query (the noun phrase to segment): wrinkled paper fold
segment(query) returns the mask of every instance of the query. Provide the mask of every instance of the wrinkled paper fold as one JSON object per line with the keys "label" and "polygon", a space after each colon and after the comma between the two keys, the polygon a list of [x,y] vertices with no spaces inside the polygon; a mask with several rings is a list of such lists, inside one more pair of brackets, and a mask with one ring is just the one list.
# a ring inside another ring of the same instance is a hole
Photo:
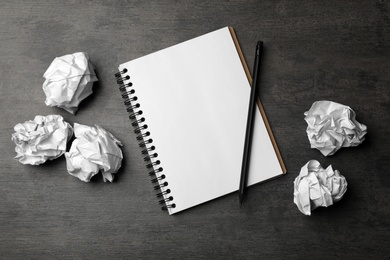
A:
{"label": "wrinkled paper fold", "polygon": [[43,90],[46,96],[45,104],[48,106],[56,106],[64,109],[70,113],[74,114],[78,110],[78,106],[80,102],[92,93],[93,82],[98,80],[95,74],[93,66],[89,59],[88,53],[78,52],[77,53],[65,55],[60,57],[55,58],[43,76],[46,80],[43,84]]}
{"label": "wrinkled paper fold", "polygon": [[325,169],[323,169],[318,161],[314,160],[310,160],[307,164],[302,167],[299,176],[297,176],[294,182],[294,202],[302,213],[306,215],[311,215],[311,211],[320,206],[327,207],[340,200],[347,190],[347,182],[344,176],[342,176],[338,170],[333,170],[331,164]]}
{"label": "wrinkled paper fold", "polygon": [[101,170],[104,179],[102,180],[112,182],[114,178],[113,174],[117,172],[121,166],[123,156],[120,147],[122,143],[110,133],[97,125],[95,127],[91,127],[75,123],[74,126],[74,130],[76,139],[74,140],[70,149],[65,155],[69,174],[76,177],[85,182],[89,182],[91,178]]}
{"label": "wrinkled paper fold", "polygon": [[304,113],[306,121],[308,125],[306,132],[312,148],[316,148],[325,156],[332,155],[342,147],[349,147],[356,146],[363,142],[365,138],[364,137],[367,132],[367,126],[356,121],[354,112],[350,107],[330,101],[315,101],[309,110]]}
{"label": "wrinkled paper fold", "polygon": [[64,121],[63,117],[59,115],[54,115],[42,116],[38,115],[32,120],[17,124],[14,128],[15,132],[12,135],[12,139],[16,146],[15,150],[17,154],[15,158],[24,164],[38,165],[50,160],[56,159],[65,153],[67,141],[69,140],[73,133],[73,129],[68,123]]}

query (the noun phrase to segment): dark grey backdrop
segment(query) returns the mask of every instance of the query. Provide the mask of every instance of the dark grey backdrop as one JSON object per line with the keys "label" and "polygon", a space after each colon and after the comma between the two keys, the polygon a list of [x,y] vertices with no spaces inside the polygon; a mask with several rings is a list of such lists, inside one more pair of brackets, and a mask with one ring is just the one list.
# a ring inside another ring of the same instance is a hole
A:
{"label": "dark grey backdrop", "polygon": [[[389,138],[390,26],[388,1],[163,1],[3,1],[0,10],[0,140],[1,144],[0,169],[0,254],[6,258],[73,258],[78,259],[114,258],[228,258],[251,259],[347,258],[361,259],[390,257],[389,241],[390,213]],[[236,193],[170,217],[159,209],[134,135],[131,130],[113,75],[119,64],[228,25],[234,27],[251,70],[256,40],[263,40],[265,44],[259,92],[289,173],[283,177],[249,189],[244,205],[240,209]],[[113,183],[102,183],[100,176],[87,184],[67,174],[64,157],[40,166],[21,165],[15,158],[14,146],[10,139],[15,125],[40,115],[60,114],[70,123],[97,124],[110,131],[123,142],[124,162]],[[369,127],[366,141],[360,147],[343,149],[327,159],[316,150],[310,149],[305,130],[304,113],[315,100],[331,100],[351,106],[357,114],[357,120]],[[99,78],[92,96],[82,103],[76,117],[58,108],[46,107],[42,90],[43,74],[55,57],[80,51],[89,53]],[[331,207],[316,209],[310,218],[300,213],[293,202],[293,181],[302,166],[310,159],[318,159],[325,168],[330,164],[348,179],[348,190],[344,198]]]}

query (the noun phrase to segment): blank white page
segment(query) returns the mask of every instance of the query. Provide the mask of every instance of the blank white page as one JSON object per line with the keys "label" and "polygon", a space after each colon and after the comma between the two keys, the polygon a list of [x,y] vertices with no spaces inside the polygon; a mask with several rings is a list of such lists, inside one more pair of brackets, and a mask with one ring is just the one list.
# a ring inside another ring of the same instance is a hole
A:
{"label": "blank white page", "polygon": [[[238,190],[239,186],[250,91],[250,85],[228,27],[221,29],[120,65],[119,70],[127,68],[130,79],[124,83],[132,82],[135,95],[139,99],[133,103],[139,103],[149,130],[161,164],[155,167],[163,167],[163,171],[158,176],[164,174],[168,186],[162,190],[170,189],[171,193],[167,197],[172,196],[176,208],[169,208],[169,213],[173,214],[183,210]],[[258,108],[255,120],[248,186],[279,175],[283,172]]]}

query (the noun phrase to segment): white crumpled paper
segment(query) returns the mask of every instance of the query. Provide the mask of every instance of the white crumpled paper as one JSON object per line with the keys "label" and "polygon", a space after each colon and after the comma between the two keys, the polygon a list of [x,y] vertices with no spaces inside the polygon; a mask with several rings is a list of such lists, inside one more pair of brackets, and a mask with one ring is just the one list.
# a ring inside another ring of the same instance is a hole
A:
{"label": "white crumpled paper", "polygon": [[114,177],[113,174],[117,172],[121,166],[123,156],[119,145],[122,146],[121,142],[113,136],[113,135],[97,125],[95,127],[91,127],[75,123],[74,126],[74,130],[76,138],[73,142],[69,152],[65,153],[68,173],[76,177],[85,182],[89,182],[92,177],[102,170],[103,180],[112,182]]}
{"label": "white crumpled paper", "polygon": [[32,122],[32,120],[17,124],[14,128],[15,132],[12,135],[12,140],[16,145],[15,150],[17,154],[16,158],[23,164],[39,165],[45,162],[49,159],[50,160],[56,159],[65,153],[67,141],[69,140],[73,133],[73,129],[68,123],[64,121],[63,117],[59,115],[53,115],[43,116],[37,115]]}
{"label": "white crumpled paper", "polygon": [[363,124],[361,124],[355,120],[355,113],[350,107],[330,101],[315,101],[308,112],[304,112],[305,120],[308,125],[306,132],[312,148],[317,148],[325,156],[332,155],[342,147],[357,146],[365,140],[364,136],[367,132],[367,127]]}
{"label": "white crumpled paper", "polygon": [[78,110],[78,106],[80,102],[92,93],[93,82],[98,80],[95,74],[93,66],[89,60],[88,53],[78,52],[77,53],[65,55],[60,57],[55,58],[43,76],[46,80],[43,84],[43,90],[46,95],[46,99],[45,102],[47,106],[56,106],[64,109],[73,114]]}
{"label": "white crumpled paper", "polygon": [[342,176],[338,170],[333,171],[331,164],[325,169],[323,169],[318,161],[314,160],[310,160],[306,165],[302,167],[299,176],[297,176],[294,182],[294,202],[302,213],[306,215],[311,215],[311,211],[320,206],[327,207],[340,200],[347,190],[347,182],[344,176]]}

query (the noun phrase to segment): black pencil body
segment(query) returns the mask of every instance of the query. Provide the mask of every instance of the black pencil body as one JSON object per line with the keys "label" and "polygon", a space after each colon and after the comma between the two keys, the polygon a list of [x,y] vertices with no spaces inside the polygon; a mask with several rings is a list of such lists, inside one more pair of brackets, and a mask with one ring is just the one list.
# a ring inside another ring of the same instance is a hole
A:
{"label": "black pencil body", "polygon": [[239,201],[241,205],[244,198],[244,194],[246,186],[248,173],[250,164],[251,145],[252,143],[253,129],[255,113],[256,103],[256,88],[258,79],[260,58],[263,46],[263,42],[258,40],[256,47],[255,58],[254,63],[253,74],[253,78],[250,96],[250,100],[249,104],[247,122],[245,140],[244,147],[242,164],[240,181],[239,192]]}

